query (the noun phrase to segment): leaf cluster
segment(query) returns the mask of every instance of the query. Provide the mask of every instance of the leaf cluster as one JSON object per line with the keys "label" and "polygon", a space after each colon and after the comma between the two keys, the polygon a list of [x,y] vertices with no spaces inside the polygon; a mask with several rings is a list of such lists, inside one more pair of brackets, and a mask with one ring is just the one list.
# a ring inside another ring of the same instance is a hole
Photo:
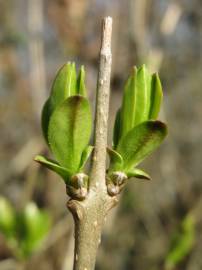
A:
{"label": "leaf cluster", "polygon": [[[78,76],[77,75],[75,65],[74,63],[67,63],[58,72],[54,81],[50,95],[43,108],[42,115],[42,130],[47,143],[56,160],[52,160],[42,156],[36,156],[35,160],[51,170],[52,170],[61,176],[66,184],[72,188],[80,183],[79,189],[86,188],[86,176],[82,173],[86,162],[93,148],[89,144],[92,122],[90,105],[88,99],[86,98],[85,75],[84,66],[81,67]],[[74,176],[79,173],[78,177]],[[79,195],[82,199],[82,194]]]}
{"label": "leaf cluster", "polygon": [[25,259],[29,257],[35,251],[40,247],[43,241],[50,229],[51,224],[51,220],[49,214],[44,210],[39,209],[34,202],[30,202],[22,211],[16,211],[9,201],[3,197],[0,197],[0,231],[4,236],[6,240],[8,245],[14,254],[18,259]]}
{"label": "leaf cluster", "polygon": [[[74,63],[66,63],[59,71],[54,81],[50,95],[44,106],[42,113],[42,128],[44,136],[49,147],[55,158],[54,160],[41,156],[37,156],[35,160],[57,173],[62,177],[67,187],[67,192],[71,197],[79,199],[84,199],[88,190],[88,177],[84,172],[84,168],[87,160],[93,148],[89,143],[92,126],[92,119],[89,101],[86,96],[85,77],[84,67],[81,67],[78,77]],[[128,178],[134,177],[144,179],[150,179],[150,175],[136,167],[161,144],[167,133],[167,127],[163,122],[156,120],[159,113],[163,94],[160,80],[158,74],[150,74],[145,65],[139,68],[134,67],[124,87],[124,92],[121,106],[117,112],[114,127],[112,148],[107,148],[110,159],[110,164],[107,173],[107,179],[108,193],[113,196],[119,193],[124,186]]]}
{"label": "leaf cluster", "polygon": [[108,172],[108,183],[110,183],[110,191],[114,184],[117,188],[115,192],[119,191],[116,177],[114,177],[114,173],[120,172],[125,173],[123,180],[129,178],[134,177],[142,179],[150,179],[149,175],[140,169],[135,167],[149,155],[160,145],[167,134],[167,127],[163,122],[156,120],[158,116],[160,109],[163,94],[160,80],[158,74],[150,74],[144,64],[142,67],[138,68],[134,67],[124,87],[124,92],[121,106],[117,112],[114,126],[113,139],[113,144],[112,149],[107,149],[110,157],[110,164]]}

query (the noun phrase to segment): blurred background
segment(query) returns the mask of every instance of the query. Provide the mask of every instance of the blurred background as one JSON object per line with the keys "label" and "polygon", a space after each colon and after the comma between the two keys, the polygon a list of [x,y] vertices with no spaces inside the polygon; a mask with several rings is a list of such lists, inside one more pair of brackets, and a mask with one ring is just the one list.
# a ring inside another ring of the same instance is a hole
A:
{"label": "blurred background", "polygon": [[[122,194],[119,205],[112,211],[107,220],[98,254],[96,270],[124,270],[128,269],[149,270],[202,270],[202,116],[202,0],[183,0],[179,1],[159,0],[9,0],[0,0],[0,170],[0,221],[0,270],[24,269],[53,270],[57,269],[66,270],[72,268],[73,250],[73,220],[65,205],[68,200],[63,183],[58,176],[34,163],[33,158],[36,154],[48,152],[40,127],[40,115],[43,104],[48,96],[56,71],[67,61],[75,61],[78,69],[81,64],[85,65],[87,76],[86,80],[88,91],[92,104],[95,96],[100,40],[100,25],[102,17],[108,15],[113,16],[113,61],[111,81],[111,96],[109,130],[109,143],[110,145],[115,113],[120,105],[124,82],[129,74],[132,66],[146,63],[152,72],[159,71],[164,91],[164,102],[160,118],[168,123],[169,136],[160,148],[141,165],[152,177],[152,181],[131,180]],[[15,238],[11,235],[13,221],[17,226],[19,233]],[[4,215],[6,220],[1,220]]]}

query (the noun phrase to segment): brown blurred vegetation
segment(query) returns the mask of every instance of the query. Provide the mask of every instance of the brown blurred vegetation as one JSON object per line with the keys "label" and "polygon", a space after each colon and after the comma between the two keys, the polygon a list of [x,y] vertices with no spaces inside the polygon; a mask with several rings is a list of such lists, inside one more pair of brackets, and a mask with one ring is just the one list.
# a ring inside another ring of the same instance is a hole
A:
{"label": "brown blurred vegetation", "polygon": [[[54,220],[50,234],[44,245],[23,267],[30,270],[71,269],[73,249],[73,221],[65,206],[67,199],[63,182],[57,176],[34,163],[33,158],[36,154],[47,152],[40,128],[40,114],[42,106],[50,90],[51,83],[58,68],[66,61],[73,60],[79,65],[84,63],[87,73],[87,83],[89,94],[92,100],[95,94],[100,34],[100,21],[103,16],[108,15],[113,16],[113,63],[112,72],[109,140],[110,142],[115,112],[119,106],[124,82],[130,72],[131,66],[146,63],[152,71],[159,71],[164,90],[164,105],[160,117],[168,123],[169,136],[159,150],[142,165],[154,179],[150,183],[138,180],[131,181],[122,195],[119,205],[108,218],[102,238],[102,244],[99,251],[96,269],[112,270],[134,269],[145,270],[162,270],[169,247],[171,237],[187,214],[192,213],[195,220],[196,239],[193,247],[189,253],[175,269],[180,270],[202,270],[202,180],[201,176],[202,152],[202,22],[202,0],[167,1],[163,0],[52,0],[0,0],[0,129],[1,133],[0,150],[0,183],[1,195],[7,196],[19,209],[32,199],[41,207],[47,208]],[[21,269],[21,264],[15,261],[2,235],[0,237],[0,269]]]}

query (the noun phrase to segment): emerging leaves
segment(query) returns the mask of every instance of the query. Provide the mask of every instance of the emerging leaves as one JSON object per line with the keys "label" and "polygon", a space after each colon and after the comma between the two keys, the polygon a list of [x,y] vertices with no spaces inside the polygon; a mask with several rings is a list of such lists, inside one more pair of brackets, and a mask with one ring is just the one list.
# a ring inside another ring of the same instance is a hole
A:
{"label": "emerging leaves", "polygon": [[[138,69],[134,67],[130,76],[125,85],[123,99],[121,107],[117,112],[114,126],[113,141],[113,149],[107,150],[110,157],[110,165],[108,171],[108,184],[111,175],[116,172],[122,172],[126,174],[128,178],[134,177],[149,180],[150,176],[142,170],[134,168],[149,155],[160,145],[167,134],[167,128],[165,124],[159,121],[156,121],[160,108],[163,94],[160,80],[157,74],[150,74],[144,65]],[[114,184],[114,174],[111,180]]]}
{"label": "emerging leaves", "polygon": [[124,88],[124,92],[123,99],[121,107],[117,112],[114,128],[114,139],[113,146],[115,150],[118,144],[118,143],[123,136],[134,127],[142,122],[149,120],[154,120],[157,118],[160,108],[162,97],[162,89],[160,80],[157,74],[150,75],[144,64],[143,66],[138,69],[135,67],[133,68],[132,73],[129,77]]}
{"label": "emerging leaves", "polygon": [[75,65],[74,63],[67,63],[61,68],[57,74],[53,84],[50,96],[44,106],[42,113],[42,128],[44,136],[51,151],[56,159],[56,161],[48,159],[42,156],[37,156],[34,160],[60,175],[67,185],[74,186],[76,181],[77,177],[72,177],[82,171],[89,156],[92,150],[92,147],[88,145],[91,135],[92,121],[90,105],[88,99],[86,98],[85,75],[84,67],[82,66],[77,77]]}
{"label": "emerging leaves", "polygon": [[[48,145],[56,160],[56,161],[37,155],[34,160],[60,175],[64,181],[67,187],[67,194],[75,199],[82,200],[86,197],[88,190],[88,177],[84,172],[84,168],[87,160],[92,152],[93,146],[89,146],[92,126],[92,119],[89,101],[86,97],[85,76],[84,66],[81,66],[78,77],[74,63],[67,63],[59,70],[53,83],[51,93],[43,108],[42,115],[42,127],[44,136]],[[125,85],[123,98],[121,107],[117,112],[114,126],[113,139],[113,148],[106,148],[110,158],[110,164],[107,173],[107,185],[108,193],[112,196],[117,195],[124,186],[128,178],[134,177],[149,180],[150,176],[145,172],[135,167],[149,155],[160,145],[167,134],[167,128],[165,124],[156,120],[160,109],[163,94],[160,80],[157,74],[150,74],[144,65],[139,68],[134,67]]]}

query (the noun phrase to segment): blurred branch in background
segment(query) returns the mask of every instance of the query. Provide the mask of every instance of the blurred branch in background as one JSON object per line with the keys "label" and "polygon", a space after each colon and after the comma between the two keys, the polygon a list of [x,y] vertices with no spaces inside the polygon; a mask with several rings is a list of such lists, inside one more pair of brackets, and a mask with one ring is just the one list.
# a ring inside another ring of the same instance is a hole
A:
{"label": "blurred branch in background", "polygon": [[28,18],[29,40],[30,66],[30,77],[31,89],[30,89],[33,102],[34,111],[35,111],[37,119],[40,119],[41,112],[42,106],[45,101],[46,97],[46,79],[45,66],[44,53],[43,30],[44,16],[43,5],[43,1],[39,0],[28,0]]}

